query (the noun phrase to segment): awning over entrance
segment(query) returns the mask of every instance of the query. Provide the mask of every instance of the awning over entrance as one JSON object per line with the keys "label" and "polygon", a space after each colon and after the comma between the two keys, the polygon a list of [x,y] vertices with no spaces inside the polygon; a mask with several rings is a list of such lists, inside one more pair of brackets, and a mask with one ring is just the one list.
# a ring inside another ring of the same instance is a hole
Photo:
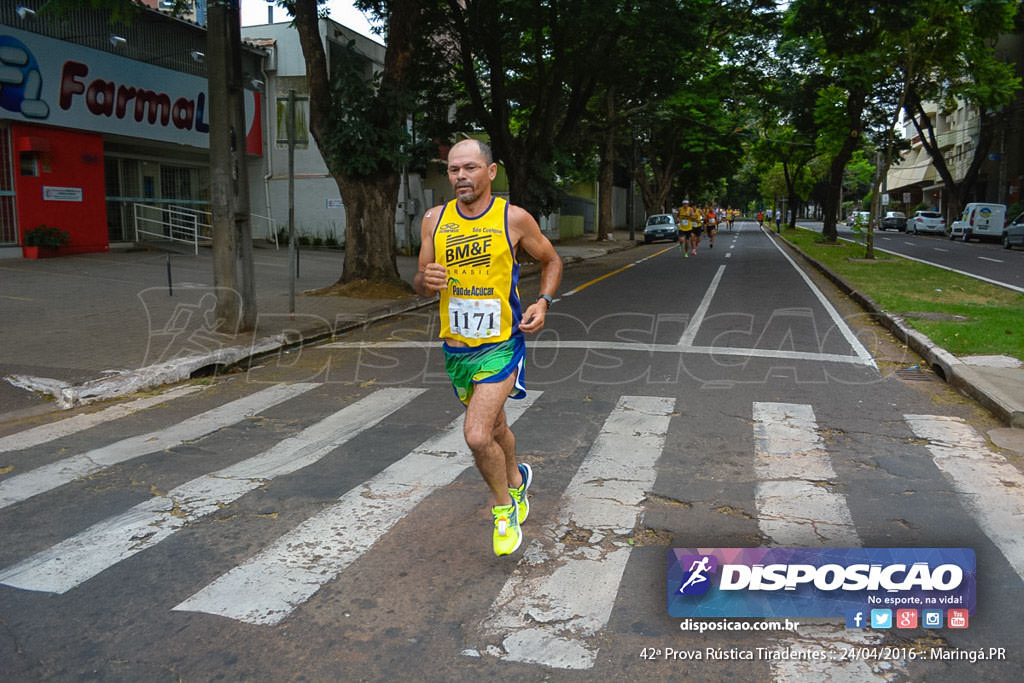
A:
{"label": "awning over entrance", "polygon": [[936,173],[929,154],[922,147],[910,151],[898,166],[891,167],[887,175],[886,183],[887,191],[892,192],[901,188],[919,184],[926,181],[935,181]]}

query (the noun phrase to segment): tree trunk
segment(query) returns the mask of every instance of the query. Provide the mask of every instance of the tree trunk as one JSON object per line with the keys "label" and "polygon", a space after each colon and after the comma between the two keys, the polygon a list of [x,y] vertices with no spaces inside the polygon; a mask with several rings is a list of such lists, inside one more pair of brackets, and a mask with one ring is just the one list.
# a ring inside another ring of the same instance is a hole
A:
{"label": "tree trunk", "polygon": [[[641,163],[636,167],[635,175],[644,205],[646,214],[661,213],[667,210],[668,199],[672,189],[672,180],[675,173],[675,160],[669,159],[664,166],[659,166],[650,160]],[[647,168],[652,172],[648,176]]]}
{"label": "tree trunk", "polygon": [[928,153],[937,172],[944,182],[946,190],[943,194],[944,204],[944,214],[948,224],[959,219],[961,211],[978,176],[982,163],[987,156],[992,142],[994,125],[991,117],[985,116],[979,122],[978,142],[974,150],[974,156],[963,178],[959,181],[955,181],[938,144],[930,118],[925,113],[920,99],[915,91],[911,90],[907,98],[906,114],[910,115],[914,127],[921,139],[922,146]]}
{"label": "tree trunk", "polygon": [[597,241],[605,241],[614,228],[613,223],[613,196],[615,149],[615,129],[612,124],[615,116],[615,98],[614,89],[610,87],[606,93],[605,127],[602,131],[602,147],[599,165],[598,184],[599,182]]}
{"label": "tree trunk", "polygon": [[847,98],[847,111],[848,133],[843,142],[839,152],[830,163],[827,190],[824,203],[824,218],[822,234],[825,241],[835,242],[837,238],[837,225],[839,209],[839,200],[841,192],[845,168],[860,142],[861,119],[867,95],[859,91],[851,91]]}
{"label": "tree trunk", "polygon": [[[333,174],[343,202],[346,216],[344,265],[338,284],[361,280],[388,282],[408,288],[398,273],[395,220],[400,174],[398,167],[392,164],[384,170],[362,175],[337,172]],[[345,106],[333,101],[324,46],[321,41],[317,11],[317,0],[296,0],[293,7],[296,27],[305,60],[310,100],[310,130],[329,168],[338,168],[331,154],[345,154],[344,150],[335,150],[326,137],[327,122],[333,106]],[[411,65],[412,42],[421,10],[415,1],[392,3],[389,19],[387,47],[380,89],[394,91],[405,87]],[[400,126],[407,112],[387,110],[382,106],[378,109],[379,119],[374,122],[382,128]]]}
{"label": "tree trunk", "polygon": [[365,178],[344,178],[337,181],[347,216],[344,267],[340,284],[362,279],[387,282],[401,282],[397,269],[396,256],[396,238],[394,228],[396,204],[400,176],[397,172],[383,177]]}
{"label": "tree trunk", "polygon": [[796,229],[796,218],[798,210],[803,203],[800,197],[794,192],[793,192],[788,195],[787,206],[789,213],[789,221],[787,225],[788,229]]}
{"label": "tree trunk", "polygon": [[252,256],[252,245],[245,141],[246,137],[241,67],[241,48],[239,10],[222,4],[214,4],[209,7],[207,56],[210,117],[211,218],[213,236],[213,270],[216,299],[215,316],[219,330],[230,334],[250,330],[255,326],[257,313]]}

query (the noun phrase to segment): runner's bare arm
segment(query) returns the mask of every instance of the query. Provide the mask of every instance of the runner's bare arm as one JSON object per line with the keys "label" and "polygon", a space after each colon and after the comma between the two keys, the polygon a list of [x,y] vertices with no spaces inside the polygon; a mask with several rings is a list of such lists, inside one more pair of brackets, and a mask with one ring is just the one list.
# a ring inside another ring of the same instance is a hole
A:
{"label": "runner's bare arm", "polygon": [[434,250],[434,229],[443,206],[436,206],[426,212],[421,223],[421,245],[418,262],[418,270],[413,280],[413,288],[420,296],[428,296],[445,288],[447,284],[447,272],[444,266],[436,262]]}
{"label": "runner's bare arm", "polygon": [[[541,264],[541,279],[539,293],[554,297],[561,280],[562,262],[551,243],[542,233],[535,219],[525,210],[512,204],[509,208],[509,228],[514,246],[521,247]],[[544,327],[548,305],[545,301],[539,299],[524,310],[522,321],[519,326],[520,330],[527,333],[536,333]]]}

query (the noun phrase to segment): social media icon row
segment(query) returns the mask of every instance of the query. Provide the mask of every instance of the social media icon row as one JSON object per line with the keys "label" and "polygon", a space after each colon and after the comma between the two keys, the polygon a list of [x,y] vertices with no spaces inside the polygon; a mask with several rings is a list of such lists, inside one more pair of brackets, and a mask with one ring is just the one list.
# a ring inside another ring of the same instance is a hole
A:
{"label": "social media icon row", "polygon": [[[920,611],[920,623],[918,609],[897,609],[894,614],[892,609],[871,609],[869,613],[865,610],[847,613],[846,622],[847,628],[900,629],[914,629],[919,627],[919,623],[925,628],[942,628],[944,622],[942,609],[925,609]],[[963,629],[968,627],[969,617],[967,609],[948,609],[946,613],[945,625],[949,628],[956,629]]]}

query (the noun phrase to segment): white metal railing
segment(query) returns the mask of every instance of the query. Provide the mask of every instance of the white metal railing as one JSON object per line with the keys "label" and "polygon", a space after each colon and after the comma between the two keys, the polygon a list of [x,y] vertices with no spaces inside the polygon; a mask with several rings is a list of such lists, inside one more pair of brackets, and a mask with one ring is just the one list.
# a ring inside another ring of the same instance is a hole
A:
{"label": "white metal railing", "polygon": [[212,241],[211,212],[173,205],[157,205],[134,203],[133,209],[135,240],[140,242],[140,234],[177,242],[192,244],[197,255],[200,242]]}
{"label": "white metal railing", "polygon": [[250,214],[250,219],[252,228],[251,231],[254,237],[259,234],[256,226],[262,221],[265,230],[265,234],[267,241],[273,242],[277,248],[281,248],[278,242],[278,235],[274,227],[273,219],[268,216],[264,216],[256,214]]}
{"label": "white metal railing", "polygon": [[[179,206],[133,203],[135,241],[139,242],[139,235],[145,235],[177,242],[192,244],[197,255],[199,244],[212,241],[212,212]],[[262,223],[266,238],[279,247],[278,235],[271,217],[254,214],[250,214],[253,235],[260,234],[256,226]]]}

